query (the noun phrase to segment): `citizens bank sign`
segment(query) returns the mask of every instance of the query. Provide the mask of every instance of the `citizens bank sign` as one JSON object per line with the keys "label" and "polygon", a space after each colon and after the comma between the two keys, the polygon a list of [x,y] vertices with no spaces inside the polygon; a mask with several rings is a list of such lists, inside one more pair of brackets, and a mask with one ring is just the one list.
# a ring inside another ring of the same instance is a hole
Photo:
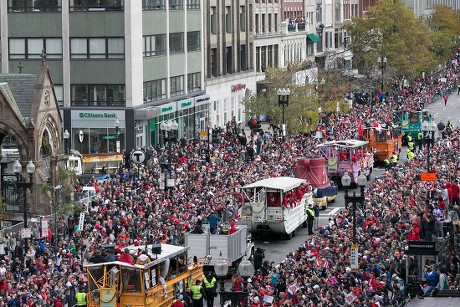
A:
{"label": "citizens bank sign", "polygon": [[114,113],[98,113],[84,112],[80,112],[79,115],[80,118],[117,118],[116,114]]}

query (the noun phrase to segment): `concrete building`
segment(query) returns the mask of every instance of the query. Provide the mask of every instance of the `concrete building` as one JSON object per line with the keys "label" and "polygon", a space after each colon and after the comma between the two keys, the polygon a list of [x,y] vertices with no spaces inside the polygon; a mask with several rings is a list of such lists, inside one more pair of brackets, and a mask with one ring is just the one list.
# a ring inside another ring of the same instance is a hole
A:
{"label": "concrete building", "polygon": [[64,126],[71,134],[71,146],[85,154],[100,154],[118,152],[152,144],[163,144],[165,135],[159,128],[162,121],[173,119],[179,124],[178,138],[193,138],[199,130],[200,119],[207,117],[208,101],[204,88],[203,39],[202,9],[200,0],[149,0],[135,1],[113,0],[60,0],[52,1],[6,0],[0,2],[1,73],[34,72],[41,57],[45,56],[52,76],[57,100],[63,114]]}
{"label": "concrete building", "polygon": [[208,122],[205,117],[201,121],[202,131],[208,126],[213,127],[222,127],[234,117],[237,123],[244,123],[244,107],[242,103],[247,91],[255,91],[256,86],[253,55],[254,51],[254,39],[251,30],[254,26],[252,16],[254,8],[252,2],[248,0],[205,0],[203,3],[204,7],[202,16],[205,27],[204,36],[204,72],[206,80],[206,92],[210,98],[209,103]]}
{"label": "concrete building", "polygon": [[426,0],[422,1],[416,0],[406,0],[407,5],[413,12],[417,18],[424,16],[429,20],[430,17],[436,5],[443,5],[455,10],[460,10],[460,1],[456,0]]}

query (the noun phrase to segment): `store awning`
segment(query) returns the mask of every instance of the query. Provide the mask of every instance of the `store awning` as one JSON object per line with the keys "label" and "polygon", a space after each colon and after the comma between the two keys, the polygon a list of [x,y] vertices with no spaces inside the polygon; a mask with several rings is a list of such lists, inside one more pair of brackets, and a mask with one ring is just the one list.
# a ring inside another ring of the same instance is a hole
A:
{"label": "store awning", "polygon": [[309,39],[313,42],[316,43],[320,42],[320,39],[314,34],[306,34],[306,35],[308,38]]}

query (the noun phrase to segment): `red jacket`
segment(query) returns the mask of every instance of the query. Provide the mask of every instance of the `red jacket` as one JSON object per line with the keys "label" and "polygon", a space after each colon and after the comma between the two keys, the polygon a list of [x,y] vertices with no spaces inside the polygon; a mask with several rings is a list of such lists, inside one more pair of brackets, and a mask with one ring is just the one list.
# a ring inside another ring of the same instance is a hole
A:
{"label": "red jacket", "polygon": [[185,306],[183,302],[181,300],[177,300],[173,302],[171,306],[172,307],[183,307]]}
{"label": "red jacket", "polygon": [[452,198],[458,198],[459,196],[460,189],[457,183],[453,183],[452,185],[451,183],[452,194]]}
{"label": "red jacket", "polygon": [[132,265],[134,265],[134,263],[130,254],[126,253],[124,253],[119,257],[119,261],[122,262],[128,263]]}
{"label": "red jacket", "polygon": [[412,227],[408,234],[408,240],[412,241],[416,241],[420,240],[420,231],[418,227],[419,226],[416,226]]}

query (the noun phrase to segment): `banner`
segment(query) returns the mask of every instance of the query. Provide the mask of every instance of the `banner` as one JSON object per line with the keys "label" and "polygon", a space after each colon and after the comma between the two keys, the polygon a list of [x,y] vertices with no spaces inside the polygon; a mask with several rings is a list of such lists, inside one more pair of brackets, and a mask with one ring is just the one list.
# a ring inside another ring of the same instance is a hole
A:
{"label": "banner", "polygon": [[83,231],[84,224],[85,218],[85,214],[83,211],[81,214],[80,212],[79,223],[78,230],[81,231]]}

